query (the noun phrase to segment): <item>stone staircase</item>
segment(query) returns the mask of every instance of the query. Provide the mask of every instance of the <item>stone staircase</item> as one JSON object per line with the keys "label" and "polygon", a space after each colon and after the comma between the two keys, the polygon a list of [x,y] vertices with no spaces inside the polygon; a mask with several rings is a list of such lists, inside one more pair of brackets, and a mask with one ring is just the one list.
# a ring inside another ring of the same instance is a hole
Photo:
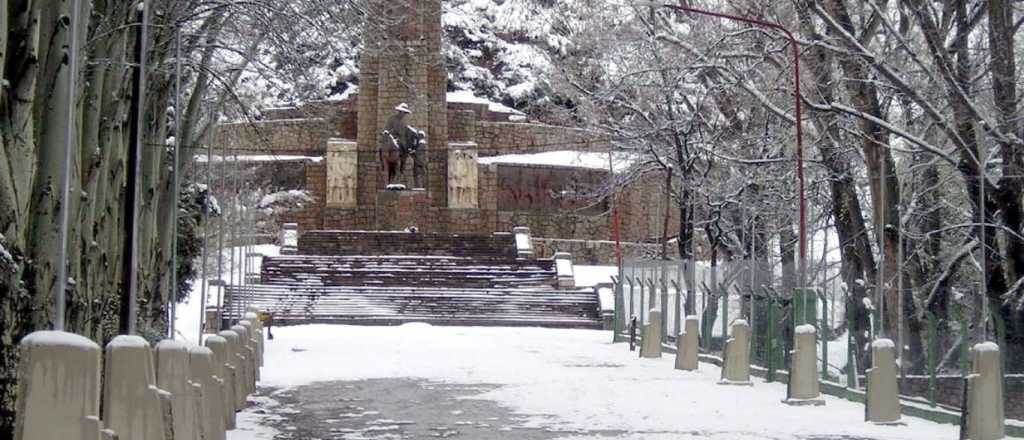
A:
{"label": "stone staircase", "polygon": [[267,257],[262,261],[261,284],[320,286],[401,286],[460,288],[519,288],[558,287],[558,279],[554,261],[529,259],[479,260],[468,257],[445,257],[398,256],[293,256]]}
{"label": "stone staircase", "polygon": [[440,325],[473,325],[602,328],[597,296],[592,289],[561,289],[556,260],[520,257],[513,234],[497,234],[485,236],[432,234],[397,232],[309,231],[299,237],[296,255],[264,257],[259,284],[226,287],[224,318],[231,319],[251,304],[272,313],[274,325],[322,323],[393,325],[409,322],[424,322]]}
{"label": "stone staircase", "polygon": [[530,326],[601,329],[602,324],[598,318],[596,297],[591,290],[561,291],[557,290],[428,288],[358,287],[341,286],[325,287],[270,285],[228,286],[224,317],[230,319],[252,304],[273,314],[273,325],[290,325],[322,323],[373,325],[395,325],[411,322],[424,322],[437,325],[494,326]]}

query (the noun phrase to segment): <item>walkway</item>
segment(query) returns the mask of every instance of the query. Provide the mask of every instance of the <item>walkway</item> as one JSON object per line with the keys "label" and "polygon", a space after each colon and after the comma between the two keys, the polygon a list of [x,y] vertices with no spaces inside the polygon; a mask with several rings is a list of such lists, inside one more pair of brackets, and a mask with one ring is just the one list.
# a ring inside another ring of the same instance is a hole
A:
{"label": "walkway", "polygon": [[475,439],[621,439],[812,440],[955,439],[959,428],[910,418],[906,426],[882,427],[863,423],[863,406],[829,397],[825,407],[789,407],[779,402],[785,394],[785,385],[757,382],[753,388],[717,386],[718,368],[702,363],[700,372],[690,373],[673,370],[671,356],[658,360],[638,359],[624,344],[610,344],[608,332],[527,328],[484,328],[432,327],[422,323],[393,327],[307,326],[274,329],[276,340],[268,341],[263,393],[241,417],[241,429],[232,432],[228,439],[348,439],[456,438]]}

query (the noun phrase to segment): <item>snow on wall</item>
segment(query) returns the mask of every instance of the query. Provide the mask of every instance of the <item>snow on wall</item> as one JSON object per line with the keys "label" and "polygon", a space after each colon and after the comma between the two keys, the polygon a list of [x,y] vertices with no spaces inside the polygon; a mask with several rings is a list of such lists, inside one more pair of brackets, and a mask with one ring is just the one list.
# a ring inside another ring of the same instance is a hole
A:
{"label": "snow on wall", "polygon": [[[538,165],[555,166],[608,170],[611,165],[616,172],[625,171],[637,158],[633,155],[613,153],[562,150],[528,154],[515,154],[501,155],[482,158],[478,161],[481,165],[498,164]],[[613,155],[610,163],[609,154]]]}

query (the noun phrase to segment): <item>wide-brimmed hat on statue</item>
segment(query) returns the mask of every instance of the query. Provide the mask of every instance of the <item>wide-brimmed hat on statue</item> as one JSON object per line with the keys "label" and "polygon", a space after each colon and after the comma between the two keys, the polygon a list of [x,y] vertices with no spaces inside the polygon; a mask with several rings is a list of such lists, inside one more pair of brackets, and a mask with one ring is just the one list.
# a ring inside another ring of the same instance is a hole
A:
{"label": "wide-brimmed hat on statue", "polygon": [[411,111],[409,107],[406,103],[402,103],[395,107],[396,111],[404,113],[411,114]]}

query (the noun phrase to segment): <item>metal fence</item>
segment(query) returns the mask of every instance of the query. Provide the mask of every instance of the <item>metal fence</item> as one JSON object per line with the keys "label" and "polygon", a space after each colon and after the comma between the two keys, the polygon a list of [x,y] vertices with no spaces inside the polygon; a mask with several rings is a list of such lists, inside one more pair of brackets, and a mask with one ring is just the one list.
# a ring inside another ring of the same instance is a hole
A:
{"label": "metal fence", "polygon": [[[614,324],[616,339],[621,341],[629,331],[630,320],[635,318],[637,327],[649,322],[650,309],[660,310],[662,317],[662,340],[673,345],[687,315],[697,317],[700,331],[699,346],[703,353],[720,354],[732,322],[737,319],[745,319],[751,327],[751,360],[753,365],[763,368],[769,381],[777,380],[777,373],[786,369],[794,328],[799,325],[812,324],[818,329],[821,379],[853,389],[863,389],[863,379],[857,373],[865,368],[858,359],[857,340],[847,329],[855,327],[846,311],[848,290],[838,278],[837,270],[830,271],[824,264],[810,276],[814,289],[796,290],[790,287],[792,280],[785,280],[784,269],[767,263],[745,260],[728,262],[713,267],[704,262],[681,260],[634,260],[623,262],[622,273],[615,280],[616,307]],[[934,403],[943,401],[941,395],[949,392],[940,377],[949,373],[961,375],[968,371],[968,345],[951,336],[953,330],[967,328],[972,311],[963,306],[955,306],[953,322],[938,323],[930,314],[924,313],[922,337],[924,344],[916,378],[927,377],[929,383],[924,392],[916,391],[914,395]],[[1000,345],[1004,345],[1005,332],[996,316],[993,321]],[[870,341],[875,337],[873,329],[859,339]],[[913,373],[902,368],[903,350],[900,350],[902,372],[905,379]],[[871,328],[877,320],[877,315],[872,317]],[[854,368],[846,368],[852,360]],[[1004,374],[1013,371],[1004,367]]]}

